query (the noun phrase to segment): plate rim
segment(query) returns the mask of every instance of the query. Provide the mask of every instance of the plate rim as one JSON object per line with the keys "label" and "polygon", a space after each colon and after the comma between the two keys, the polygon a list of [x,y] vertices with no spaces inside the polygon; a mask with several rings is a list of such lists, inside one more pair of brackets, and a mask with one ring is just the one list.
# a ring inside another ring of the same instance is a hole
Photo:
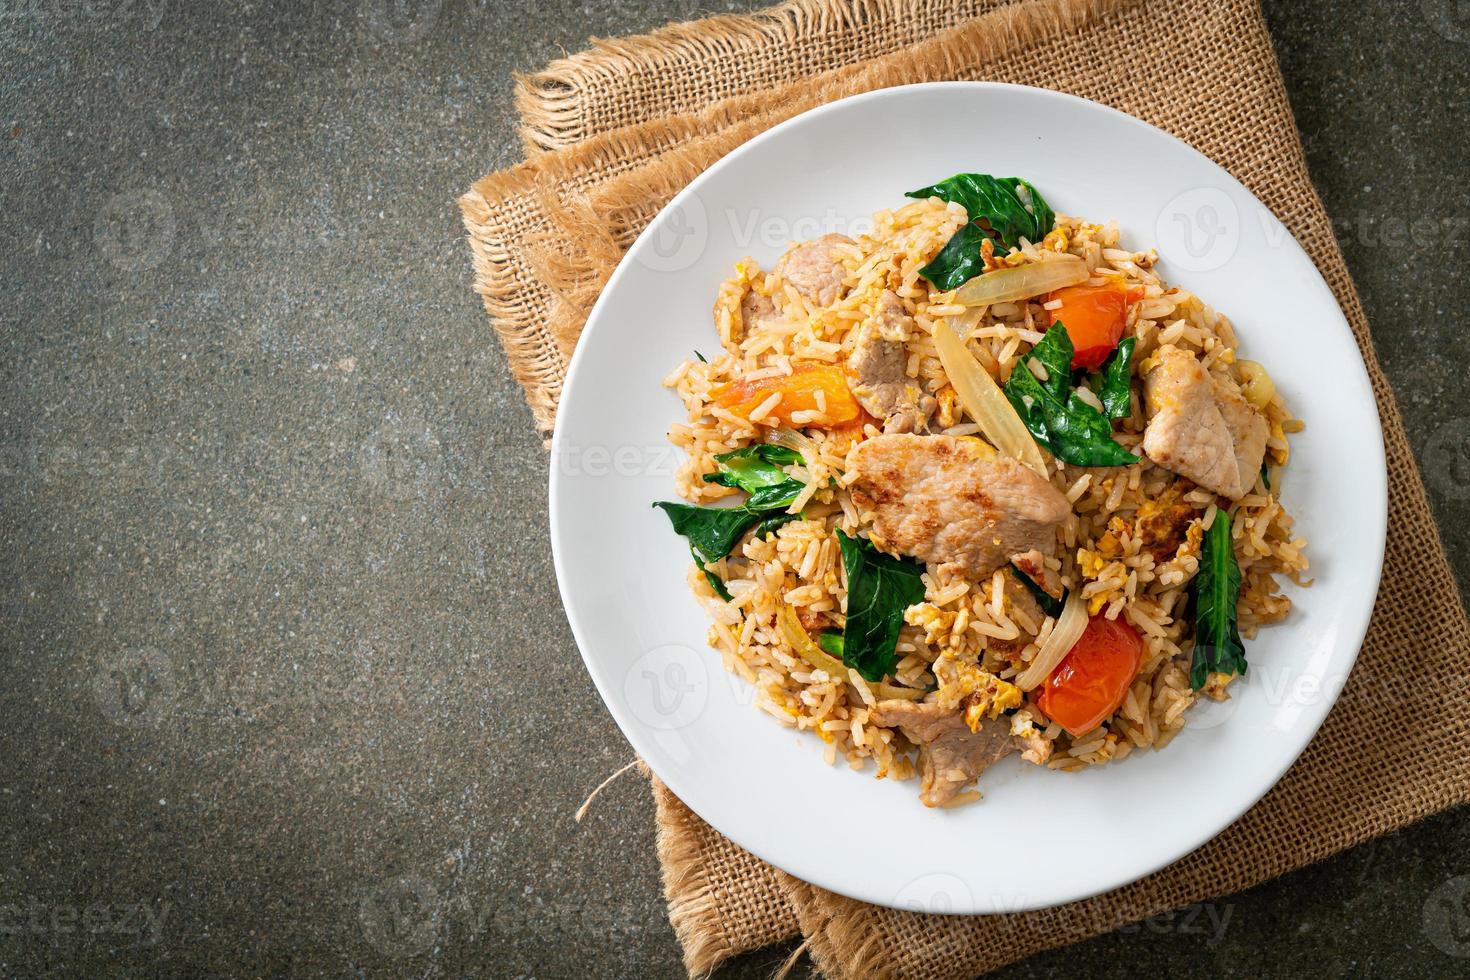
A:
{"label": "plate rim", "polygon": [[[1022,91],[1036,97],[1078,104],[1162,137],[1205,164],[1216,175],[1279,223],[1274,212],[1222,165],[1177,136],[1113,107],[1061,91],[992,81],[938,81],[886,87],[845,97],[802,112],[741,144],[704,170],[661,208],[625,252],[589,312],[582,333],[600,328],[600,312],[635,262],[638,250],[680,206],[717,174],[755,148],[781,137],[813,118],[859,103],[902,97],[924,90],[969,90],[981,98],[993,91]],[[603,704],[634,751],[679,799],[720,834],[767,863],[801,879],[852,899],[900,910],[895,900],[858,892],[827,880],[815,881],[809,871],[797,872],[767,854],[745,834],[717,825],[689,797],[699,797],[677,771],[662,771],[650,756],[657,756],[646,733],[630,722],[615,692],[616,682],[604,674],[587,651],[586,631],[574,613],[561,544],[560,516],[563,478],[557,462],[565,451],[562,407],[580,379],[588,346],[579,338],[567,367],[552,434],[549,464],[548,512],[553,564],[560,599],[579,653]],[[1371,587],[1358,614],[1346,623],[1339,645],[1348,647],[1344,678],[1356,668],[1381,582],[1387,532],[1387,475],[1383,423],[1363,354],[1340,303],[1319,268],[1283,222],[1282,248],[1295,251],[1312,271],[1336,314],[1333,323],[1357,352],[1357,378],[1375,423],[1366,447],[1374,457],[1364,469],[1372,480],[1361,487],[1372,492],[1377,518],[1373,527]],[[977,896],[970,907],[945,910],[939,914],[968,915],[1004,914],[1056,907],[1111,892],[1147,877],[1199,850],[1234,824],[1278,784],[1315,739],[1341,694],[1341,686],[1305,711],[1311,712],[1310,732],[1253,795],[1242,794],[1219,808],[1223,819],[1209,821],[1213,829],[1187,846],[1167,850],[1163,857],[1142,862],[1134,874],[1101,888],[1086,888],[1059,898],[1003,904]]]}

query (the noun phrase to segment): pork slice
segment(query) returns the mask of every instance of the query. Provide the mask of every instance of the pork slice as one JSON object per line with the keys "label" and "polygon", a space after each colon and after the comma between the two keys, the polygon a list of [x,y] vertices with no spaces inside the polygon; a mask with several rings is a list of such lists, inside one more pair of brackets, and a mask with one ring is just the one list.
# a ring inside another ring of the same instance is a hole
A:
{"label": "pork slice", "polygon": [[1240,479],[1241,496],[1252,489],[1260,472],[1269,436],[1269,424],[1263,415],[1248,402],[1233,383],[1213,377],[1217,406],[1233,441],[1235,460]]}
{"label": "pork slice", "polygon": [[774,268],[775,273],[794,286],[805,299],[819,306],[832,306],[843,294],[843,282],[847,274],[833,245],[852,244],[852,240],[840,234],[829,234],[817,239],[796,245],[779,259]]}
{"label": "pork slice", "polygon": [[861,510],[873,513],[872,535],[882,547],[918,558],[938,569],[974,579],[986,576],[1015,557],[1034,551],[1045,557],[1056,553],[1055,528],[1072,512],[1067,499],[1048,482],[1022,464],[997,454],[979,440],[938,435],[884,434],[861,442],[849,458],[852,495]]}
{"label": "pork slice", "polygon": [[769,322],[780,318],[771,299],[749,288],[742,298],[739,309],[742,337],[747,336],[753,331],[761,329]]}
{"label": "pork slice", "polygon": [[903,344],[912,334],[914,322],[895,293],[886,289],[876,302],[874,313],[860,328],[849,366],[858,379],[852,387],[853,395],[868,413],[884,421],[884,431],[898,433],[927,431],[928,420],[936,405],[935,399],[924,392],[916,380],[907,375],[907,353]]}
{"label": "pork slice", "polygon": [[1143,443],[1144,452],[1155,463],[1231,500],[1238,499],[1252,487],[1263,457],[1268,430],[1266,421],[1241,395],[1217,379],[1213,379],[1191,352],[1167,345],[1154,354],[1157,363],[1144,378],[1145,409],[1149,418]]}
{"label": "pork slice", "polygon": [[1011,723],[1005,719],[983,720],[976,731],[971,731],[959,709],[899,700],[879,702],[871,709],[870,720],[879,726],[900,728],[920,749],[921,801],[928,807],[943,806],[974,781],[991,765],[1018,749],[1018,743],[1010,734]]}
{"label": "pork slice", "polygon": [[[1063,595],[1063,585],[1058,573],[1044,564],[1045,557],[1037,548],[1030,551],[1012,556],[1011,561],[1018,571],[1026,577],[1051,598],[1060,600]],[[1022,588],[1022,592],[1030,599],[1030,592]]]}
{"label": "pork slice", "polygon": [[772,300],[755,289],[752,281],[763,278],[761,271],[752,265],[746,272],[747,279],[744,283],[739,303],[731,310],[729,297],[723,288],[716,299],[712,312],[717,331],[727,310],[732,316],[731,342],[737,344],[753,332],[764,328],[781,317]]}

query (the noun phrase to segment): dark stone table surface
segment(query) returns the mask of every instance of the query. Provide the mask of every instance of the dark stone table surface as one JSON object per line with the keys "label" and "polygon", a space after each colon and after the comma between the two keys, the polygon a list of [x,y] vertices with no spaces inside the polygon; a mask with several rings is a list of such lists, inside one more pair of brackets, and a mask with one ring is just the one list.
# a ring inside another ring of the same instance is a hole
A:
{"label": "dark stone table surface", "polygon": [[[680,956],[661,903],[648,792],[633,778],[612,785],[580,826],[571,816],[591,788],[631,757],[578,659],[555,590],[546,534],[546,457],[475,295],[455,198],[478,176],[518,160],[510,75],[582,46],[589,35],[620,35],[721,8],[684,1],[494,3],[489,0],[191,3],[180,0],[0,0],[0,264],[3,383],[0,402],[0,973],[21,976],[677,976]],[[1470,580],[1469,192],[1470,14],[1457,0],[1268,0],[1267,13],[1315,180],[1338,224],[1460,581]],[[1443,976],[1470,973],[1470,823],[1461,809],[1201,909],[1035,958],[1002,976]],[[722,976],[768,977],[788,949],[739,959]]]}

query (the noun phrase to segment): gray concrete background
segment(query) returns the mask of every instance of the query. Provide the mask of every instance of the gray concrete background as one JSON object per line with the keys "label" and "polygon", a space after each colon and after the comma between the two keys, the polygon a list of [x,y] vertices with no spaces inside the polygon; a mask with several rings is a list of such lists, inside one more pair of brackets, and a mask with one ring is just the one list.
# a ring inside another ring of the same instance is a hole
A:
{"label": "gray concrete background", "polygon": [[[630,756],[577,658],[556,596],[546,541],[545,458],[474,293],[455,200],[474,178],[517,160],[509,77],[600,35],[634,32],[716,8],[680,0],[621,3],[299,3],[185,4],[176,0],[5,0],[0,6],[0,241],[3,245],[0,575],[0,970],[9,975],[676,976],[679,954],[660,901],[648,794],[632,778],[612,786],[580,827],[571,815],[588,791]],[[1465,322],[1470,17],[1452,0],[1357,4],[1272,0],[1266,6],[1315,179],[1337,219],[1461,582],[1470,580],[1470,393]],[[1151,923],[1029,961],[1001,975],[1447,975],[1470,970],[1470,825],[1458,810],[1184,917]],[[786,949],[746,956],[722,975],[767,977]],[[1459,221],[1449,240],[1399,240],[1419,219]]]}

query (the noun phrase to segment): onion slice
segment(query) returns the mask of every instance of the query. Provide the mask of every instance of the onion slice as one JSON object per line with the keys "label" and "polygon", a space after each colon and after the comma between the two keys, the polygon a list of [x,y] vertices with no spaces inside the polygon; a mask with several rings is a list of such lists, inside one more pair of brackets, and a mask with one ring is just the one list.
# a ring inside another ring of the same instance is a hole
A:
{"label": "onion slice", "polygon": [[[814,480],[813,469],[819,458],[820,450],[815,441],[798,430],[785,427],[776,427],[771,430],[768,438],[771,443],[796,451],[802,458],[801,468],[806,477],[796,477],[810,488]],[[796,496],[786,514],[799,514],[810,499],[809,492],[804,492]]]}
{"label": "onion slice", "polygon": [[1069,595],[1063,609],[1050,634],[1026,670],[1018,676],[1015,682],[1022,690],[1030,691],[1046,680],[1080,638],[1088,623],[1087,604],[1079,588],[1074,588]]}
{"label": "onion slice", "polygon": [[[800,622],[791,606],[781,603],[777,611],[777,623],[795,653],[812,667],[823,670],[836,680],[849,682],[847,669],[842,662],[817,646]],[[925,692],[918,689],[899,687],[885,683],[865,682],[878,698],[885,699],[915,700],[923,697]]]}
{"label": "onion slice", "polygon": [[[933,338],[941,364],[962,406],[1000,452],[1022,463],[1044,478],[1049,478],[1046,464],[1034,439],[998,384],[970,352],[964,342],[946,322],[935,323]],[[963,323],[974,319],[967,314],[957,318]]]}
{"label": "onion slice", "polygon": [[1056,258],[1015,267],[1001,268],[978,276],[961,285],[954,294],[954,302],[971,307],[1027,299],[1064,287],[1078,284],[1090,278],[1086,262],[1078,256],[1064,255]]}
{"label": "onion slice", "polygon": [[796,451],[803,457],[804,465],[810,470],[811,466],[818,462],[820,455],[820,449],[814,441],[803,433],[794,429],[785,427],[772,428],[769,434],[769,442]]}

